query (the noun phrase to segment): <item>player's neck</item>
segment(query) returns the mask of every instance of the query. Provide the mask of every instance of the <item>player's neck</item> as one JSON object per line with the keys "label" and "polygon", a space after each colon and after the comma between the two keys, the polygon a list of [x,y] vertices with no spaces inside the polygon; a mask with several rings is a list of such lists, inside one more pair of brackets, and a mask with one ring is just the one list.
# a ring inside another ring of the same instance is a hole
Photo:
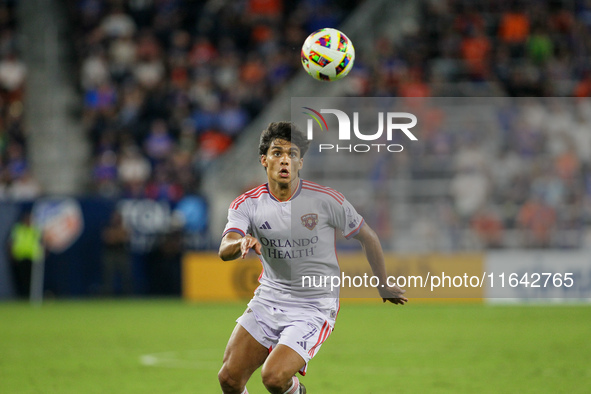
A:
{"label": "player's neck", "polygon": [[293,196],[299,186],[300,179],[298,176],[287,184],[280,183],[269,180],[269,189],[273,196],[280,201],[284,202],[290,200]]}

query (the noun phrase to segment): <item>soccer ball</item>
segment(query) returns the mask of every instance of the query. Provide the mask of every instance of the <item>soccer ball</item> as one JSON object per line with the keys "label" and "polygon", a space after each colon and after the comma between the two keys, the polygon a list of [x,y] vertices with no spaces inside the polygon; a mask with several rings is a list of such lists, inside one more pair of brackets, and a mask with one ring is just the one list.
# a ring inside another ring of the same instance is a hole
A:
{"label": "soccer ball", "polygon": [[302,64],[305,70],[314,78],[321,81],[334,81],[342,78],[346,76],[352,68],[355,57],[355,51],[352,43],[346,35],[337,29],[329,28],[323,28],[309,35],[302,46],[301,55]]}

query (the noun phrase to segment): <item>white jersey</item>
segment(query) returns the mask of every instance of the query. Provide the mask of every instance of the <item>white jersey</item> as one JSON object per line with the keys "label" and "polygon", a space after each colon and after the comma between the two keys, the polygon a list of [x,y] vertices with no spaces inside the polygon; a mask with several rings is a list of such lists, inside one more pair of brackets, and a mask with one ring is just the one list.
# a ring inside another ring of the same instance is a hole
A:
{"label": "white jersey", "polygon": [[228,222],[223,233],[236,232],[244,236],[249,233],[258,240],[262,246],[260,259],[263,266],[263,271],[259,279],[260,285],[255,294],[261,299],[273,303],[296,304],[309,303],[321,309],[331,310],[331,315],[338,306],[339,288],[331,289],[331,283],[321,285],[321,278],[340,276],[335,243],[337,228],[348,239],[357,234],[363,225],[363,219],[341,193],[329,188],[309,181],[301,180],[298,188],[289,201],[282,202],[273,196],[269,189],[268,184],[264,184],[243,194],[233,201],[228,211]]}

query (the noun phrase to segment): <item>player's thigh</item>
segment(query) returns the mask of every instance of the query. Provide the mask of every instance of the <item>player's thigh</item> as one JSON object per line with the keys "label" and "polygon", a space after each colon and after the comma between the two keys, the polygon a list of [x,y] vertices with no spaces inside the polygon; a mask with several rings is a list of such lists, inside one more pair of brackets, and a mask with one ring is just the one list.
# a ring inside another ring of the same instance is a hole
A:
{"label": "player's thigh", "polygon": [[307,364],[300,354],[288,346],[279,343],[270,353],[263,365],[262,372],[262,377],[264,382],[270,379],[275,379],[281,382],[286,381],[296,374],[301,369]]}
{"label": "player's thigh", "polygon": [[222,370],[226,373],[230,374],[234,379],[248,379],[256,369],[263,365],[269,353],[267,348],[259,343],[246,329],[239,324],[237,324],[229,340],[224,353]]}

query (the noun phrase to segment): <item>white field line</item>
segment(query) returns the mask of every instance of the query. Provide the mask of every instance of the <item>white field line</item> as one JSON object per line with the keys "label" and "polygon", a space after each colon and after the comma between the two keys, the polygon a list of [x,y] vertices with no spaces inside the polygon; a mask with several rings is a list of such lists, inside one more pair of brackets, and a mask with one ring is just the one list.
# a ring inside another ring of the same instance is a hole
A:
{"label": "white field line", "polygon": [[208,370],[218,370],[221,366],[223,353],[223,349],[199,349],[201,350],[179,351],[173,351],[145,354],[140,356],[139,361],[141,365],[152,367],[174,368],[185,369]]}

